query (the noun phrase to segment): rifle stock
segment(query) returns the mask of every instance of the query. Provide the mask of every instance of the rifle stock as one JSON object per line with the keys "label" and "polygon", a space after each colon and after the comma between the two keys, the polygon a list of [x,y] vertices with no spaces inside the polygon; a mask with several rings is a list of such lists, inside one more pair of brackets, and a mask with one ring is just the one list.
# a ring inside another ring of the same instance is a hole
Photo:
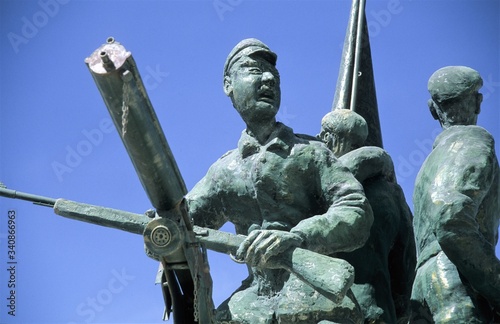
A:
{"label": "rifle stock", "polygon": [[[340,302],[354,282],[354,269],[346,260],[331,257],[308,250],[300,248],[296,248],[281,256],[279,266],[295,275],[300,279],[311,286],[326,297],[335,302]],[[206,248],[218,252],[228,254],[235,254],[239,246],[246,236],[241,235],[237,235],[221,231],[194,226],[194,230],[197,234],[198,240],[204,244]]]}

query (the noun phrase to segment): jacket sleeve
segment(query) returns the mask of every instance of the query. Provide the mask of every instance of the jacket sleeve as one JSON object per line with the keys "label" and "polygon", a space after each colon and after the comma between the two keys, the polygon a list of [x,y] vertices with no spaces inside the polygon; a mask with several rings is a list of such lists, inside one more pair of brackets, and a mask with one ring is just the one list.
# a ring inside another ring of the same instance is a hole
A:
{"label": "jacket sleeve", "polygon": [[498,163],[492,146],[488,146],[476,141],[471,149],[465,150],[454,159],[449,159],[447,165],[436,175],[433,185],[432,199],[435,218],[435,233],[442,250],[474,289],[488,300],[496,309],[500,311],[500,262],[495,255],[499,214],[498,205],[499,176]]}
{"label": "jacket sleeve", "polygon": [[310,181],[316,181],[319,187],[318,198],[324,205],[325,213],[312,216],[301,221],[290,231],[303,237],[305,248],[324,254],[332,254],[336,252],[350,252],[364,245],[369,236],[373,218],[372,210],[364,194],[362,186],[354,177],[333,155],[328,149],[315,151],[316,158],[314,172]]}
{"label": "jacket sleeve", "polygon": [[218,163],[220,160],[210,167],[207,173],[194,187],[186,196],[186,200],[190,217],[193,219],[194,224],[200,226],[214,229],[218,229],[224,225],[227,221],[227,218],[224,212],[224,206],[223,199],[220,197],[221,193],[219,189],[220,175]]}
{"label": "jacket sleeve", "polygon": [[362,183],[366,180],[373,177],[381,176],[388,181],[396,182],[396,179],[393,162],[391,158],[387,152],[381,148],[372,146],[365,146],[350,152],[340,157],[339,160],[344,165],[351,171],[358,181]]}

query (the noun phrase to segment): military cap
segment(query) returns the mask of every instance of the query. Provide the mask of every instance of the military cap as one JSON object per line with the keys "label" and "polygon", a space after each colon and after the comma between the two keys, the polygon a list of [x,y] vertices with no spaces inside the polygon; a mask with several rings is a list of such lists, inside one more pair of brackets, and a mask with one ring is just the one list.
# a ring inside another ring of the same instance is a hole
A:
{"label": "military cap", "polygon": [[468,67],[462,66],[448,66],[440,69],[433,73],[428,82],[428,91],[430,92],[432,99],[439,103],[451,99],[455,98],[468,93],[477,92],[483,84],[483,81],[478,72]]}
{"label": "military cap", "polygon": [[259,40],[254,38],[249,38],[241,41],[232,49],[226,60],[224,67],[224,76],[228,74],[233,64],[237,61],[244,56],[249,56],[256,53],[260,53],[267,61],[274,65],[276,64],[277,59],[277,55],[269,49],[269,47]]}

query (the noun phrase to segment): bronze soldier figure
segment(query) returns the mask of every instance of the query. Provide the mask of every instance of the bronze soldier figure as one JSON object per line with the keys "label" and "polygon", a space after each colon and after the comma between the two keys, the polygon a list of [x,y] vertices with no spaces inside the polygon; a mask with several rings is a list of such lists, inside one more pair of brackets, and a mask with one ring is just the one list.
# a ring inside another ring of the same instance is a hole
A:
{"label": "bronze soldier figure", "polygon": [[438,70],[429,78],[428,89],[431,95],[429,106],[432,116],[440,122],[443,131],[435,140],[433,150],[425,161],[416,179],[414,194],[414,227],[418,250],[417,271],[412,293],[413,321],[444,323],[498,323],[500,308],[500,262],[495,255],[500,215],[499,192],[499,167],[494,148],[494,139],[486,130],[476,125],[482,99],[482,95],[478,92],[483,83],[478,71],[462,66],[450,66]]}
{"label": "bronze soldier figure", "polygon": [[225,222],[233,222],[238,234],[249,235],[240,247],[235,257],[244,260],[251,266],[249,277],[242,285],[218,310],[217,321],[232,323],[317,323],[321,320],[348,323],[358,323],[362,321],[357,303],[351,295],[337,303],[323,296],[294,275],[275,267],[276,261],[294,247],[301,247],[332,256],[339,252],[348,252],[362,246],[368,237],[373,218],[371,209],[360,184],[348,170],[338,162],[331,151],[320,141],[299,137],[288,127],[275,120],[280,104],[280,77],[275,65],[277,57],[265,44],[255,39],[242,40],[230,53],[224,67],[224,90],[247,126],[243,132],[236,149],[227,153],[212,165],[207,174],[187,195],[189,212],[197,225],[219,229]]}

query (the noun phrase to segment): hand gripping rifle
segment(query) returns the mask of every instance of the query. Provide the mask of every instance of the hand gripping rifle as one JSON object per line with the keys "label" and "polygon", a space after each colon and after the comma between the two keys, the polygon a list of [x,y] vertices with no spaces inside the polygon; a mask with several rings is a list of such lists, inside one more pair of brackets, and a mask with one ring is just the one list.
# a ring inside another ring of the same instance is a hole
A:
{"label": "hand gripping rifle", "polygon": [[[155,259],[159,259],[163,268],[162,287],[166,306],[164,320],[173,312],[175,324],[204,323],[215,323],[214,308],[212,297],[212,283],[206,253],[206,248],[223,253],[234,254],[245,237],[210,229],[194,226],[187,212],[184,197],[187,191],[183,180],[145,89],[131,53],[111,38],[85,60],[107,107],[144,188],[157,213],[143,215],[61,199],[55,199],[28,194],[0,187],[0,196],[31,201],[37,204],[53,207],[56,214],[73,219],[143,235],[147,253]],[[344,260],[333,258],[304,249],[296,248],[283,255],[280,266],[293,273],[328,298],[337,302],[341,301],[353,283],[355,270]]]}

